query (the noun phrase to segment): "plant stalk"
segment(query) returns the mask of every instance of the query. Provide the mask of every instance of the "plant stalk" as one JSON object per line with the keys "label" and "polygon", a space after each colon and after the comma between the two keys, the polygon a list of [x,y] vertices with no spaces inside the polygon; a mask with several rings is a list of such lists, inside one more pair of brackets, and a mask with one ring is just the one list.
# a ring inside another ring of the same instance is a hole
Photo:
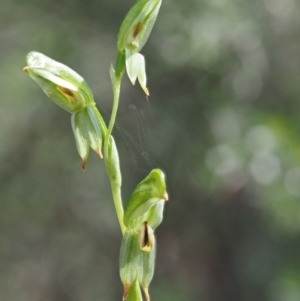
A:
{"label": "plant stalk", "polygon": [[[108,174],[110,179],[112,193],[115,207],[121,230],[124,235],[126,228],[123,222],[124,209],[123,208],[121,193],[121,173],[119,165],[119,157],[109,158],[109,143],[111,134],[115,123],[119,102],[121,82],[123,71],[125,68],[125,64],[123,54],[119,53],[116,64],[117,75],[115,79],[112,83],[113,91],[113,104],[112,111],[104,142],[104,157]],[[110,165],[114,165],[115,168],[111,168]],[[115,162],[111,162],[112,159]]]}

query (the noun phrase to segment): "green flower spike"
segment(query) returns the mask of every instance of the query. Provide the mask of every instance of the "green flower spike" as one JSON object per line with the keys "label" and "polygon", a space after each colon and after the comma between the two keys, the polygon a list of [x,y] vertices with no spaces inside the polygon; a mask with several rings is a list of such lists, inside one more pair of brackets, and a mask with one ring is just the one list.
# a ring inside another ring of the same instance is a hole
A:
{"label": "green flower spike", "polygon": [[82,159],[82,167],[84,170],[89,152],[89,146],[93,149],[100,158],[102,158],[101,148],[102,146],[102,137],[106,128],[102,118],[95,104],[92,93],[90,89],[82,77],[70,68],[38,52],[30,52],[26,58],[26,66],[23,70],[37,82],[50,99],[59,106],[72,114],[71,122],[76,142],[78,152]]}
{"label": "green flower spike", "polygon": [[121,25],[118,36],[118,49],[120,53],[125,51],[126,59],[126,65],[127,73],[133,85],[138,77],[138,79],[140,84],[146,95],[150,95],[146,85],[146,81],[145,59],[139,52],[143,47],[147,41],[153,27],[161,5],[162,0],[138,0],[126,15]]}
{"label": "green flower spike", "polygon": [[134,297],[130,298],[135,293],[137,299],[139,295],[136,291],[136,280],[143,289],[147,301],[150,300],[148,289],[154,273],[155,263],[156,245],[155,240],[154,231],[162,221],[163,217],[163,210],[165,202],[168,198],[166,190],[165,178],[163,172],[158,169],[154,169],[135,189],[130,198],[124,213],[124,223],[127,227],[121,246],[120,257],[120,276],[124,287],[123,300],[128,299],[134,301]]}

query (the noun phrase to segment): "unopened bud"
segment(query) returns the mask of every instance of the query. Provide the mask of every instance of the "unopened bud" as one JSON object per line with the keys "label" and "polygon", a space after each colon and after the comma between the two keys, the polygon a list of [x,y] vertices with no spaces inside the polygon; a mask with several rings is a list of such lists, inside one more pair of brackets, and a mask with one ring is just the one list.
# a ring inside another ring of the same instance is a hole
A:
{"label": "unopened bud", "polygon": [[82,169],[85,169],[86,162],[88,157],[90,147],[95,151],[99,158],[103,158],[101,150],[102,144],[102,126],[99,119],[98,114],[99,113],[95,105],[88,105],[83,109],[72,114],[71,121],[72,127],[76,142],[77,149],[79,154],[82,159]]}
{"label": "unopened bud", "polygon": [[138,238],[138,234],[133,232],[126,231],[123,237],[120,253],[120,260],[119,258],[120,266],[120,277],[122,281],[124,287],[123,300],[125,300],[131,287],[137,278],[137,275],[142,267],[141,256],[141,251],[139,247]]}
{"label": "unopened bud", "polygon": [[90,89],[82,77],[70,68],[38,52],[30,52],[26,58],[26,66],[23,70],[29,74],[41,87],[50,99],[62,108],[71,113],[72,113],[71,121],[76,143],[77,149],[82,160],[82,169],[85,169],[86,162],[88,157],[90,147],[94,150],[99,157],[102,158],[101,148],[102,146],[102,136],[105,136],[106,126],[95,104],[92,93]]}
{"label": "unopened bud", "polygon": [[120,256],[120,274],[124,287],[124,292],[123,299],[127,299],[126,298],[136,280],[143,289],[147,301],[149,301],[150,297],[148,292],[148,288],[154,274],[156,247],[154,230],[161,222],[163,218],[163,212],[164,204],[168,197],[166,190],[165,177],[162,171],[158,169],[154,169],[150,173],[142,182],[137,185],[129,200],[124,213],[124,223],[127,228],[122,241]]}
{"label": "unopened bud", "polygon": [[124,19],[121,25],[118,36],[118,50],[122,52],[127,48],[133,49],[138,53],[146,43],[154,25],[157,16],[161,5],[162,0],[138,0],[132,7],[127,14]]}
{"label": "unopened bud", "polygon": [[142,222],[147,220],[144,215],[147,215],[150,208],[158,203],[163,200],[167,200],[166,186],[165,181],[165,177],[162,171],[158,169],[153,169],[150,173],[146,178],[137,185],[132,194],[129,200],[125,209],[124,216],[124,225],[132,229],[135,229],[140,226]]}
{"label": "unopened bud", "polygon": [[150,95],[146,85],[147,80],[146,76],[145,59],[139,52],[143,47],[147,41],[153,27],[161,5],[162,0],[138,0],[129,11],[125,17],[121,25],[118,36],[118,49],[120,54],[125,52],[126,66],[127,73],[133,85],[134,85],[137,78],[146,95]]}
{"label": "unopened bud", "polygon": [[51,100],[64,109],[71,113],[75,112],[84,108],[86,105],[94,103],[92,92],[82,77],[70,68],[38,52],[30,52],[26,58],[26,66],[23,70],[29,74],[40,86]]}
{"label": "unopened bud", "polygon": [[[140,242],[141,235],[139,232],[131,231],[127,230],[124,235],[121,246],[120,257],[120,276],[124,287],[123,300],[125,300],[128,295],[128,300],[130,300],[130,292],[132,292],[132,287],[138,282],[144,290],[147,301],[150,299],[148,292],[148,288],[153,276],[155,265],[155,239],[153,233],[151,239],[152,248],[148,251],[141,249]],[[144,229],[141,229],[141,231],[145,231],[145,225],[143,225]]]}

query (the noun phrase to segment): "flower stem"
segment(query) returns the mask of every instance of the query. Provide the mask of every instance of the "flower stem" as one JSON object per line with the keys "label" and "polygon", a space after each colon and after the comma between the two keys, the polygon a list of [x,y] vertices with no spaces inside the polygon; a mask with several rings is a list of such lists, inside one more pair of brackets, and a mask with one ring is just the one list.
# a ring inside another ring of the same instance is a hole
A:
{"label": "flower stem", "polygon": [[113,104],[112,111],[106,135],[106,137],[104,145],[104,151],[107,157],[108,153],[108,150],[109,138],[112,132],[115,123],[119,102],[120,90],[122,77],[125,69],[125,53],[120,53],[119,51],[116,63],[115,70],[114,79],[112,79],[113,95],[114,95],[113,100]]}
{"label": "flower stem", "polygon": [[[123,54],[119,54],[117,59],[116,68],[116,75],[115,80],[112,81],[113,93],[113,104],[112,111],[108,127],[105,138],[104,145],[104,156],[107,172],[109,176],[114,203],[118,219],[121,229],[122,233],[125,233],[126,228],[123,222],[124,209],[123,208],[121,193],[121,173],[119,163],[119,159],[116,147],[110,138],[115,123],[119,102],[121,82],[122,77],[125,67],[125,63],[123,58]],[[110,146],[110,151],[108,150]],[[114,146],[116,148],[113,150]]]}
{"label": "flower stem", "polygon": [[109,124],[106,135],[106,137],[104,145],[104,150],[105,154],[108,154],[108,148],[109,138],[111,134],[115,123],[118,107],[119,103],[120,89],[121,83],[121,79],[117,79],[113,85],[113,92],[114,96],[113,103],[112,111]]}

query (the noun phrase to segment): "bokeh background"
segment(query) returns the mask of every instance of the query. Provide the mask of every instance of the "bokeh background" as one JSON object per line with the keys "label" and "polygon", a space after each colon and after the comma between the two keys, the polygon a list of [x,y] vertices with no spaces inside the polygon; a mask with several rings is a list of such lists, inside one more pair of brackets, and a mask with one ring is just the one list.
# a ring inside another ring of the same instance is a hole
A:
{"label": "bokeh background", "polygon": [[[142,52],[146,57],[148,81],[151,96],[147,100],[139,86],[132,86],[124,76],[117,126],[114,131],[120,154],[123,177],[123,197],[125,202],[137,183],[153,168],[157,166],[165,170],[170,198],[166,208],[164,222],[157,230],[158,250],[155,276],[150,288],[152,300],[171,301],[293,301],[300,300],[300,13],[300,2],[296,0],[193,0],[177,1],[163,0],[163,4],[151,37]],[[134,1],[100,0],[87,1],[75,0],[2,0],[0,6],[0,301],[84,301],[121,300],[122,288],[118,273],[118,255],[121,237],[113,206],[109,185],[103,162],[91,153],[85,173],[81,171],[68,114],[53,104],[36,84],[22,71],[26,54],[31,50],[39,51],[71,67],[84,77],[90,86],[104,118],[108,120],[112,102],[112,94],[108,70],[116,55],[116,38],[122,19]]]}

